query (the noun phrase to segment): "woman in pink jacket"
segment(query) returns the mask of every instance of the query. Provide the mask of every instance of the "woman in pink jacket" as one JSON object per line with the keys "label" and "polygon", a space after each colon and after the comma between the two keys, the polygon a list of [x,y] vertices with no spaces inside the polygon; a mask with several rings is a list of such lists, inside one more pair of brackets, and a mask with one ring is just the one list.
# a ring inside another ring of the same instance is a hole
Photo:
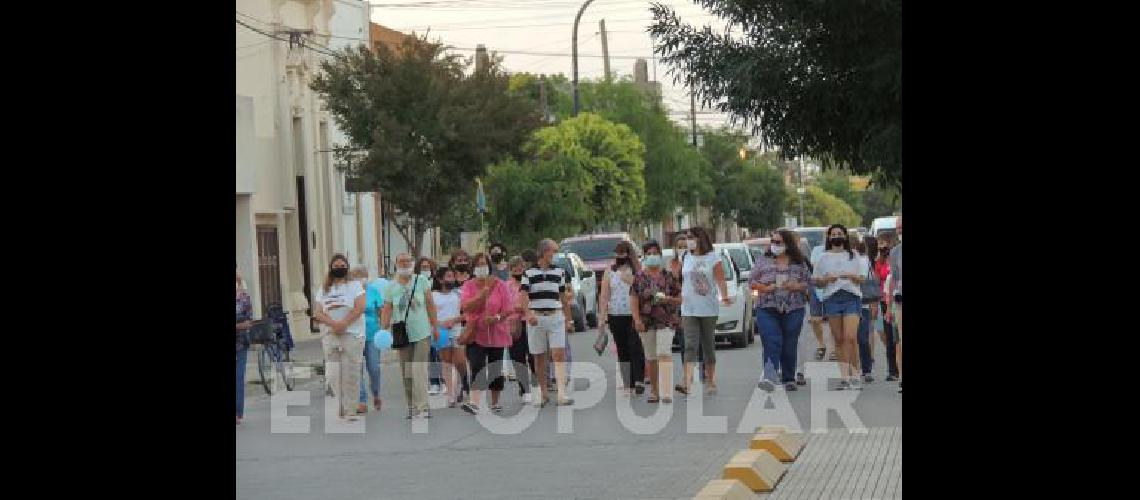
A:
{"label": "woman in pink jacket", "polygon": [[502,411],[499,399],[505,384],[502,374],[504,349],[511,345],[511,325],[518,320],[515,307],[516,297],[509,285],[492,274],[491,261],[485,253],[479,253],[472,260],[472,278],[461,287],[461,310],[466,321],[466,326],[458,342],[466,347],[466,353],[473,378],[470,400],[462,405],[463,410],[473,415],[478,414],[482,391],[491,390],[491,409],[495,414]]}

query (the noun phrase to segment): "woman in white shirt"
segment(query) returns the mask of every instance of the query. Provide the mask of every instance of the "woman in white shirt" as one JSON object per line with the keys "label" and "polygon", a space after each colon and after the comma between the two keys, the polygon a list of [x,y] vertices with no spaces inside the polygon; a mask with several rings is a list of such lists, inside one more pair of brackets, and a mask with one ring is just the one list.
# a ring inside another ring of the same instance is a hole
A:
{"label": "woman in white shirt", "polygon": [[454,368],[457,363],[461,361],[465,351],[459,348],[456,342],[459,331],[456,327],[460,321],[460,295],[458,290],[455,286],[455,276],[453,271],[447,268],[440,268],[436,272],[434,281],[432,285],[432,298],[436,305],[441,335],[437,345],[443,365],[443,377],[447,391],[448,401],[448,407],[453,408],[457,406],[461,391],[457,390],[458,374]]}
{"label": "woman in white shirt", "polygon": [[366,328],[364,314],[366,306],[366,293],[359,280],[348,280],[349,264],[345,255],[335,254],[331,260],[325,282],[319,289],[314,306],[313,318],[322,326],[322,346],[326,363],[326,375],[338,404],[338,417],[343,421],[355,421],[355,407],[358,396]]}
{"label": "woman in white shirt", "polygon": [[828,237],[825,250],[814,267],[813,280],[818,287],[823,287],[820,296],[838,352],[842,379],[838,389],[857,388],[861,387],[856,368],[858,361],[857,334],[862,306],[860,285],[866,274],[862,263],[852,250],[847,231],[843,225],[835,224],[828,228]]}
{"label": "woman in white shirt", "polygon": [[716,352],[715,347],[715,328],[721,304],[732,305],[732,299],[728,294],[720,253],[714,250],[711,238],[703,228],[690,228],[686,241],[690,252],[682,261],[682,294],[681,315],[684,328],[684,384],[675,388],[682,394],[689,394],[693,373],[697,360],[697,347],[699,342],[705,365],[707,394],[714,395],[717,391],[715,379]]}

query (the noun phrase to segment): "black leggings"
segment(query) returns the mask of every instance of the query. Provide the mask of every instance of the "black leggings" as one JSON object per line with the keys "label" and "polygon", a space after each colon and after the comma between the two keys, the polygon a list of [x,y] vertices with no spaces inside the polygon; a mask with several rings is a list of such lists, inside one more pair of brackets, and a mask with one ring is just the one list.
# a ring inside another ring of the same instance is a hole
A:
{"label": "black leggings", "polygon": [[502,374],[504,347],[486,347],[474,343],[466,345],[466,352],[470,369],[473,376],[471,387],[476,390],[483,390],[502,391],[506,382]]}
{"label": "black leggings", "polygon": [[609,315],[608,320],[618,354],[619,361],[622,372],[622,376],[627,388],[632,388],[636,383],[644,382],[645,358],[639,334],[634,329],[632,316],[619,316]]}
{"label": "black leggings", "polygon": [[525,322],[520,322],[521,334],[518,339],[513,340],[512,344],[509,349],[510,357],[513,363],[515,376],[519,386],[520,392],[526,392],[530,391],[531,381],[535,365],[534,356],[530,354]]}

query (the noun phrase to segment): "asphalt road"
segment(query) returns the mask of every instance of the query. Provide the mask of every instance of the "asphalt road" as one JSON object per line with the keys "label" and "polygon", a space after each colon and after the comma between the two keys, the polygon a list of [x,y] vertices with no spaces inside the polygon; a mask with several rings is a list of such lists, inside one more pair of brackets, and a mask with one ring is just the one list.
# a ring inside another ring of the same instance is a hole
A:
{"label": "asphalt road", "polygon": [[[310,416],[307,433],[274,432],[270,419],[270,401],[257,386],[249,386],[245,422],[236,428],[236,491],[238,499],[481,498],[691,498],[708,480],[718,478],[721,468],[736,451],[745,447],[755,424],[772,423],[791,409],[805,433],[818,426],[845,433],[854,427],[881,428],[901,427],[901,400],[896,383],[882,381],[886,374],[885,349],[876,341],[876,380],[861,391],[828,391],[823,377],[814,377],[797,392],[774,392],[768,415],[752,415],[741,425],[751,399],[755,410],[763,407],[766,394],[755,388],[759,372],[760,342],[739,350],[724,346],[717,350],[719,394],[709,397],[676,398],[661,430],[640,434],[621,422],[618,405],[644,418],[670,405],[649,405],[643,397],[623,400],[615,392],[615,357],[609,351],[599,358],[591,349],[595,331],[571,335],[575,361],[597,363],[596,375],[579,369],[574,376],[589,375],[576,383],[578,406],[589,400],[591,383],[601,401],[586,409],[527,407],[518,420],[534,417],[533,423],[515,434],[493,429],[458,409],[446,409],[444,396],[432,396],[433,419],[405,421],[403,394],[396,364],[384,364],[383,412],[370,412],[360,427],[331,429],[355,433],[327,433],[319,377],[282,397],[310,397],[311,405],[288,407],[288,417]],[[812,425],[812,411],[845,398],[855,398],[852,407],[860,422],[842,421],[834,410]],[[800,339],[801,360],[809,359],[817,345],[806,323]],[[521,402],[511,384],[504,393],[505,414],[518,413]],[[838,369],[834,363],[819,363],[815,368]],[[675,352],[677,379],[680,372],[680,354]],[[621,412],[629,422],[630,412]]]}

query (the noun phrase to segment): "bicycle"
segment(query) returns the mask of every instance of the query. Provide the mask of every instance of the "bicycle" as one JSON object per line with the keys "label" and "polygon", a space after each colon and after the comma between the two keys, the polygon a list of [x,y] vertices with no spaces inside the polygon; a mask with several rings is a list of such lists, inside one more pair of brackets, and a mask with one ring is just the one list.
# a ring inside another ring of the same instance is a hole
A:
{"label": "bicycle", "polygon": [[267,311],[267,318],[254,323],[254,327],[251,331],[251,342],[262,345],[258,358],[258,371],[261,383],[267,394],[272,395],[272,388],[275,377],[272,372],[274,368],[281,379],[287,391],[292,391],[295,386],[295,380],[287,364],[291,362],[291,338],[286,314],[279,304],[271,304]]}

